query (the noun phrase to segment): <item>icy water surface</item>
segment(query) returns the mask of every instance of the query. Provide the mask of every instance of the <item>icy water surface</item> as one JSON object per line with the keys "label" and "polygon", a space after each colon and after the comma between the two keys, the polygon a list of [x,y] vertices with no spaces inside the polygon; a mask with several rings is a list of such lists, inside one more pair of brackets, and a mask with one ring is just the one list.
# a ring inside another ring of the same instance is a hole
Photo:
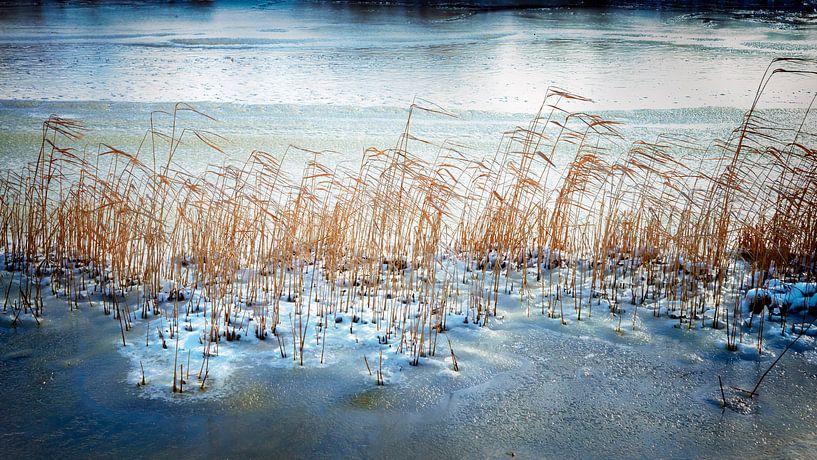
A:
{"label": "icy water surface", "polygon": [[[489,329],[451,332],[462,370],[458,373],[444,372],[432,362],[423,361],[419,367],[406,367],[398,383],[377,388],[366,374],[358,356],[343,355],[337,364],[319,367],[244,367],[229,378],[230,393],[215,399],[181,396],[158,399],[146,398],[140,388],[126,381],[127,361],[116,349],[117,324],[95,308],[71,314],[53,305],[46,326],[10,329],[5,321],[0,328],[3,351],[0,361],[0,385],[4,388],[0,446],[11,457],[41,455],[57,450],[67,457],[95,452],[102,456],[215,457],[261,456],[311,457],[327,455],[347,457],[506,457],[512,454],[526,458],[557,457],[724,457],[809,458],[816,449],[813,394],[817,384],[817,357],[811,337],[785,357],[770,375],[747,414],[721,410],[717,375],[728,385],[749,387],[773,360],[772,354],[751,363],[721,349],[703,348],[702,332],[687,332],[672,328],[645,337],[626,331],[623,336],[586,336],[610,328],[576,325],[561,328],[556,321],[513,313]],[[148,386],[165,386],[169,395],[169,382],[150,381]]]}
{"label": "icy water surface", "polygon": [[[715,106],[749,107],[762,72],[772,58],[783,56],[817,57],[817,33],[813,17],[774,12],[700,13],[630,9],[546,9],[483,11],[459,8],[383,7],[342,3],[272,2],[263,4],[198,2],[161,6],[148,2],[72,5],[46,2],[37,6],[8,7],[0,9],[0,99],[155,101],[211,101],[280,104],[317,104],[406,107],[416,95],[450,108],[530,113],[538,106],[549,84],[564,87],[615,109]],[[783,106],[804,95],[801,77],[782,77],[776,95]]]}

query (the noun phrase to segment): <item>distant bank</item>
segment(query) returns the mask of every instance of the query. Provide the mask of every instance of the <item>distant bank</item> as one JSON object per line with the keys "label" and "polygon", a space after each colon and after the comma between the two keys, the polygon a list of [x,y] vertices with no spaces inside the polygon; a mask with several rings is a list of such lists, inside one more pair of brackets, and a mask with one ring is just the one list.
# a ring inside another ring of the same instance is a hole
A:
{"label": "distant bank", "polygon": [[360,5],[373,4],[382,5],[386,4],[449,7],[460,7],[480,9],[514,9],[560,7],[606,7],[663,9],[679,9],[701,11],[718,11],[763,9],[764,10],[797,10],[807,12],[817,12],[817,1],[813,0],[709,0],[632,0],[628,1],[608,0],[531,0],[523,1],[501,0],[459,0],[437,1],[397,0],[391,1],[361,0],[359,1],[334,1],[330,3],[362,4]]}
{"label": "distant bank", "polygon": [[[336,6],[378,6],[460,8],[483,10],[495,10],[556,7],[589,8],[629,8],[666,9],[698,11],[782,10],[797,11],[808,13],[817,13],[817,0],[633,0],[527,0],[523,1],[501,0],[446,0],[442,1],[422,0],[314,0],[309,2],[294,0],[271,1],[267,0],[212,1],[200,0],[185,0],[170,2],[155,0],[115,0],[102,3],[94,0],[82,0],[75,2],[71,2],[72,6],[127,5],[141,6],[152,5],[178,6],[183,5],[205,9],[209,6],[244,5],[251,5],[261,8],[279,7],[288,4],[330,4]],[[37,9],[50,6],[66,6],[65,2],[54,0],[0,0],[0,9]]]}

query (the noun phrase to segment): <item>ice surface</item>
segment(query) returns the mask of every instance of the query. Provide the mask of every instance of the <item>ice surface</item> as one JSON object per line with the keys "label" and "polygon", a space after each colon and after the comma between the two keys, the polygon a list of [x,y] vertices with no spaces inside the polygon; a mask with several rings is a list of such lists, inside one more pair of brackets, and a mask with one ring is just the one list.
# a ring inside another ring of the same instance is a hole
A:
{"label": "ice surface", "polygon": [[[665,108],[709,106],[749,107],[759,79],[770,59],[783,56],[815,57],[815,28],[793,24],[782,34],[778,22],[752,21],[753,14],[738,20],[716,20],[675,11],[618,10],[606,14],[593,10],[548,9],[525,11],[499,11],[464,14],[458,10],[369,8],[350,5],[282,4],[260,9],[248,4],[159,7],[148,3],[118,3],[102,6],[5,8],[0,13],[0,99],[53,100],[173,101],[205,101],[277,104],[319,104],[406,107],[416,95],[450,108],[523,113],[539,103],[548,86],[555,84],[598,101],[608,109]],[[798,103],[804,96],[795,78],[781,77],[770,95],[784,106]]]}
{"label": "ice surface", "polygon": [[[728,385],[750,387],[777,355],[774,350],[760,355],[747,343],[747,354],[727,352],[718,338],[722,331],[676,328],[677,321],[643,314],[635,332],[625,323],[624,335],[615,334],[614,319],[604,310],[567,326],[538,314],[528,318],[520,307],[501,309],[502,318],[486,328],[453,326],[449,333],[462,370],[455,374],[442,356],[423,360],[419,367],[404,366],[399,379],[381,387],[376,386],[356,353],[340,353],[337,361],[321,367],[311,358],[303,369],[287,360],[284,367],[276,367],[275,349],[267,352],[253,339],[224,343],[223,358],[233,349],[244,355],[254,350],[272,363],[239,363],[222,382],[212,375],[213,398],[193,392],[171,396],[169,366],[160,366],[163,374],[149,376],[147,387],[136,387],[132,370],[146,321],[128,333],[129,347],[116,343],[117,322],[101,314],[98,305],[69,315],[61,299],[50,299],[43,328],[28,326],[17,332],[0,326],[0,339],[16,352],[0,356],[0,381],[7,390],[2,431],[18,441],[8,446],[10,453],[22,449],[19,441],[48,440],[62,443],[66,453],[100,449],[124,455],[148,455],[160,451],[169,455],[244,455],[273,450],[280,455],[486,456],[596,456],[631,457],[657,450],[668,456],[730,455],[748,451],[764,456],[807,456],[814,449],[812,396],[817,380],[817,358],[812,337],[804,337],[802,347],[792,350],[770,374],[755,401],[740,399]],[[717,375],[722,376],[728,395],[747,410],[721,412]],[[37,452],[43,444],[30,442],[27,452]]]}

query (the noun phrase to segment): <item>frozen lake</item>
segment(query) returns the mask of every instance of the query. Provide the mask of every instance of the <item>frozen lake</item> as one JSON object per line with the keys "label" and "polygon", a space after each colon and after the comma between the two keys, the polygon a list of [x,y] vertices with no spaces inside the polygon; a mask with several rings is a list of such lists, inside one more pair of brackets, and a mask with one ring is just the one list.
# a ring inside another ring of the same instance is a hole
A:
{"label": "frozen lake", "polygon": [[[750,104],[763,70],[774,56],[817,57],[815,19],[786,13],[742,12],[738,21],[733,14],[625,9],[551,9],[480,12],[458,8],[380,7],[353,4],[267,3],[261,5],[204,3],[157,6],[147,2],[116,4],[45,5],[3,9],[0,19],[0,99],[50,100],[179,101],[206,101],[274,104],[316,104],[407,107],[416,95],[451,109],[473,109],[509,112],[535,112],[548,85],[556,85],[598,101],[601,107],[614,109],[722,106],[745,108]],[[802,80],[781,85],[775,94],[783,106],[798,96]]]}
{"label": "frozen lake", "polygon": [[[224,135],[225,156],[193,149],[175,160],[192,173],[228,159],[241,161],[258,148],[280,157],[289,145],[324,151],[325,164],[356,166],[365,147],[394,147],[415,96],[451,110],[458,118],[418,116],[413,131],[434,142],[455,141],[480,158],[495,151],[502,133],[527,122],[552,84],[598,101],[581,107],[621,122],[627,139],[653,139],[663,132],[707,141],[729,134],[752,102],[762,73],[773,57],[817,57],[817,18],[785,12],[702,12],[630,9],[546,9],[479,11],[469,9],[274,2],[259,4],[180,3],[169,6],[135,3],[0,6],[0,169],[18,169],[36,158],[42,120],[53,114],[80,119],[90,128],[81,146],[93,154],[101,141],[133,152],[148,128],[151,110],[171,110],[174,102],[187,101],[219,120],[184,119]],[[727,384],[749,389],[780,353],[786,340],[772,341],[763,355],[726,352],[713,331],[685,330],[645,313],[640,332],[613,333],[611,319],[603,313],[566,327],[539,315],[526,316],[522,305],[503,303],[499,320],[486,328],[464,327],[450,331],[462,371],[454,374],[439,360],[404,368],[392,384],[375,387],[356,353],[337,354],[328,365],[260,365],[250,360],[240,363],[225,382],[216,382],[218,398],[173,396],[166,381],[150,382],[169,390],[163,399],[133,384],[134,361],[120,350],[119,325],[94,306],[70,313],[62,299],[48,299],[45,324],[11,327],[8,315],[0,314],[0,451],[10,457],[48,456],[175,457],[511,458],[725,457],[810,458],[817,450],[814,392],[817,388],[817,354],[814,337],[804,337],[769,375],[747,413],[721,409],[718,376]],[[813,93],[814,80],[783,74],[764,96],[762,107],[776,118],[796,120]],[[283,167],[297,174],[310,155],[294,151]],[[142,340],[142,325],[127,340]]]}

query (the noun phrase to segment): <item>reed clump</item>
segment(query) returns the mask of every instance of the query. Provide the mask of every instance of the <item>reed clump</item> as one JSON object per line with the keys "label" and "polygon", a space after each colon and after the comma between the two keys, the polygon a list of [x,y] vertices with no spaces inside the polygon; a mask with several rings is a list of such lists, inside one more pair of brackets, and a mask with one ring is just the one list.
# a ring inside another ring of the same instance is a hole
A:
{"label": "reed clump", "polygon": [[[682,328],[707,327],[724,330],[728,347],[735,349],[758,315],[757,347],[762,347],[764,319],[808,313],[812,296],[779,294],[787,289],[809,290],[817,273],[817,157],[812,100],[804,102],[801,120],[793,126],[779,124],[761,111],[763,90],[775,79],[794,74],[814,80],[815,61],[777,58],[765,72],[754,103],[730,138],[706,144],[684,137],[662,135],[650,141],[627,142],[615,121],[567,108],[589,100],[559,88],[550,88],[538,113],[527,125],[505,132],[495,153],[484,158],[451,141],[438,146],[412,132],[412,120],[418,116],[450,117],[454,115],[424,100],[412,103],[403,132],[392,149],[367,148],[356,168],[325,166],[320,152],[293,146],[281,155],[255,150],[243,161],[229,160],[220,145],[223,139],[210,131],[179,127],[188,117],[211,118],[186,104],[177,104],[172,112],[154,112],[142,143],[132,152],[101,143],[93,152],[75,150],[85,130],[80,122],[53,116],[44,122],[38,158],[23,171],[6,171],[0,180],[0,211],[5,269],[3,311],[10,309],[15,324],[26,315],[40,322],[46,286],[76,309],[93,300],[118,322],[122,346],[137,322],[159,320],[157,344],[174,346],[172,391],[190,389],[191,362],[179,363],[180,336],[194,333],[200,350],[196,376],[202,390],[209,375],[210,362],[229,341],[274,339],[278,356],[304,366],[311,343],[323,364],[328,334],[355,333],[364,326],[376,331],[380,359],[376,371],[363,356],[368,374],[384,385],[383,352],[404,355],[413,366],[436,353],[440,333],[444,334],[454,371],[460,369],[448,334],[450,318],[487,327],[498,318],[501,304],[515,298],[529,316],[535,313],[565,325],[601,314],[612,316],[620,333],[646,315],[673,318]],[[189,173],[177,158],[181,148],[208,148],[219,160],[200,174]],[[308,158],[300,175],[287,174],[286,159],[293,154]],[[411,153],[416,146],[438,151],[432,160]]]}

